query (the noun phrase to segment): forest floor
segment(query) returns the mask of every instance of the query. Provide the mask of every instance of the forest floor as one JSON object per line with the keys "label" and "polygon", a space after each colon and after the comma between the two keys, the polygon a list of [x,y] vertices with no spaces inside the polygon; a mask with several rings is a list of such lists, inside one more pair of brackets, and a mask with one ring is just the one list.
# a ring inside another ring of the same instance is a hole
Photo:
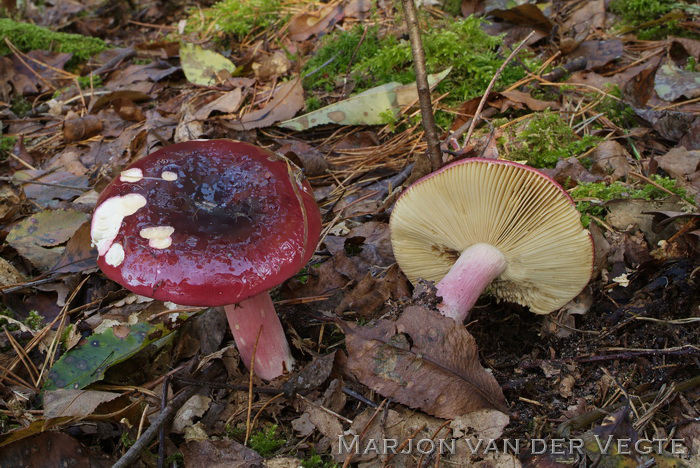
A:
{"label": "forest floor", "polygon": [[[483,295],[464,325],[438,315],[431,285],[412,285],[394,259],[389,222],[396,197],[425,170],[426,150],[410,46],[401,3],[385,1],[224,0],[220,2],[56,0],[52,2],[1,2],[7,18],[0,18],[0,266],[0,466],[254,466],[324,468],[337,466],[618,467],[700,467],[700,72],[700,10],[691,2],[660,0],[574,1],[516,5],[496,0],[424,1],[418,8],[443,163],[473,157],[510,159],[536,168],[558,182],[571,196],[595,245],[592,279],[579,296],[550,315],[535,315],[525,307]],[[98,267],[90,236],[90,218],[102,189],[128,165],[163,146],[195,139],[231,139],[254,143],[283,155],[303,169],[320,207],[323,223],[321,240],[310,264],[271,293],[297,363],[292,372],[269,383],[251,376],[240,360],[222,308],[183,307],[135,295],[105,277]],[[466,130],[495,77],[468,141]],[[157,424],[161,410],[175,413],[170,423]],[[426,343],[424,330],[440,338]],[[498,71],[521,42],[523,47]]]}

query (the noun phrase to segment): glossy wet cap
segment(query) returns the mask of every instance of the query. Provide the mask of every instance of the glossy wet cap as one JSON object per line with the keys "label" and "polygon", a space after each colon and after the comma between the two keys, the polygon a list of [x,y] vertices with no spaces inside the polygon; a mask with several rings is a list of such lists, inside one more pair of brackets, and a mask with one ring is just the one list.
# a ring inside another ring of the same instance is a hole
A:
{"label": "glossy wet cap", "polygon": [[495,247],[506,257],[507,269],[489,285],[488,292],[497,298],[528,306],[532,312],[544,314],[557,310],[580,293],[591,277],[594,255],[590,233],[581,225],[580,215],[571,199],[558,183],[533,168],[510,161],[474,158],[458,161],[422,178],[407,189],[396,202],[390,221],[392,245],[398,264],[412,283],[419,278],[439,282],[449,271],[461,253],[474,244],[485,243]]}
{"label": "glossy wet cap", "polygon": [[91,225],[92,243],[99,249],[98,265],[108,277],[137,294],[185,305],[210,306],[232,304],[254,296],[282,283],[306,264],[313,253],[319,238],[321,225],[320,213],[309,185],[297,167],[286,159],[271,152],[247,143],[227,140],[199,140],[172,145],[155,152],[129,166],[105,188],[98,201]]}

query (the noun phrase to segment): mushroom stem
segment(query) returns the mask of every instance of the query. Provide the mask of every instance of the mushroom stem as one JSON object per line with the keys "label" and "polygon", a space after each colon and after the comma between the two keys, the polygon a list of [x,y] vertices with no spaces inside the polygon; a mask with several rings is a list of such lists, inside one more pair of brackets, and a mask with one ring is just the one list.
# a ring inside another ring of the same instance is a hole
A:
{"label": "mushroom stem", "polygon": [[[250,370],[256,339],[258,340],[255,356],[254,373],[261,378],[269,381],[292,369],[293,361],[288,343],[268,291],[236,304],[227,305],[224,307],[229,325],[244,365]],[[257,338],[259,331],[261,337]]]}
{"label": "mushroom stem", "polygon": [[437,285],[437,295],[442,297],[442,302],[439,306],[440,311],[446,316],[460,322],[464,321],[481,294],[491,282],[505,271],[507,264],[505,256],[494,246],[484,243],[477,243],[465,249],[445,277]]}

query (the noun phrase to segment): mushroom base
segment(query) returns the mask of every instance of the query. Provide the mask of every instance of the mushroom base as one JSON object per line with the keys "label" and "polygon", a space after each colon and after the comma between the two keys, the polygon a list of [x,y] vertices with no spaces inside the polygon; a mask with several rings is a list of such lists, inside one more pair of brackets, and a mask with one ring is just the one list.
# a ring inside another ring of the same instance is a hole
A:
{"label": "mushroom base", "polygon": [[[294,361],[280,321],[268,292],[265,292],[239,303],[225,306],[226,316],[238,350],[245,366],[250,369],[253,356],[255,349],[255,360],[253,370],[256,375],[265,380],[271,380],[292,369]],[[257,349],[255,344],[257,339]]]}
{"label": "mushroom base", "polygon": [[471,246],[462,252],[460,256],[447,274],[437,285],[437,295],[443,298],[438,308],[446,316],[460,322],[464,321],[481,294],[492,281],[503,273],[507,267],[506,257],[494,246],[484,243],[479,243]]}

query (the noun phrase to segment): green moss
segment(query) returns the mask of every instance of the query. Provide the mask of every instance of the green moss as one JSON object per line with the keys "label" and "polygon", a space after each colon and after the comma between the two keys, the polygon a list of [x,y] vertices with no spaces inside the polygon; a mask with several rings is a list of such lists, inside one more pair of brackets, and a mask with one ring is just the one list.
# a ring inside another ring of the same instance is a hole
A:
{"label": "green moss", "polygon": [[[304,74],[319,70],[303,82],[307,91],[331,92],[338,87],[349,66],[355,85],[354,92],[358,93],[378,85],[390,82],[411,83],[415,80],[410,43],[390,35],[380,36],[378,28],[370,27],[358,48],[364,28],[357,26],[348,32],[336,32],[324,38],[321,47],[315,55],[304,67]],[[502,36],[488,36],[481,28],[481,20],[471,17],[466,19],[437,25],[426,30],[423,39],[426,56],[426,65],[429,73],[438,73],[449,66],[453,67],[451,74],[437,86],[436,93],[449,95],[442,101],[443,105],[456,107],[466,100],[483,94],[493,76],[510,51],[502,49]],[[525,70],[516,62],[511,62],[499,77],[495,89],[500,89],[513,83],[525,76]],[[538,61],[525,57],[526,52],[522,52],[519,57],[529,68],[536,68]],[[443,129],[454,121],[452,115],[446,114],[438,120]],[[349,63],[354,53],[354,61]]]}
{"label": "green moss", "polygon": [[75,60],[80,61],[85,61],[95,54],[107,49],[106,43],[100,39],[76,34],[57,32],[31,24],[14,21],[3,17],[0,21],[0,55],[5,55],[11,52],[9,48],[4,42],[4,38],[8,38],[20,51],[25,52],[36,50],[47,50],[65,53],[72,53]]}
{"label": "green moss", "polygon": [[[692,5],[678,0],[613,0],[610,5],[610,10],[622,18],[622,29],[634,29],[639,39],[644,40],[658,40],[670,36],[698,37],[700,35],[691,33],[686,29],[679,26],[677,19],[666,18],[661,22],[656,21],[675,10],[685,10],[692,11]],[[680,12],[680,17],[684,16]]]}
{"label": "green moss", "polygon": [[313,452],[301,461],[301,468],[337,468],[339,465],[331,461],[325,461],[321,455],[320,455]]}
{"label": "green moss", "polygon": [[19,118],[23,118],[30,112],[32,108],[32,104],[24,97],[19,94],[15,94],[11,99],[11,105],[10,107],[13,113],[17,115]]}
{"label": "green moss", "polygon": [[[336,88],[336,78],[345,76],[353,54],[355,54],[354,65],[364,63],[381,48],[388,46],[396,42],[390,38],[379,39],[378,26],[369,27],[364,39],[360,45],[364,29],[361,25],[357,25],[348,31],[338,31],[332,34],[324,36],[321,41],[321,46],[312,59],[305,64],[302,75],[314,74],[304,79],[304,87],[308,90],[331,92]],[[372,87],[373,83],[364,75],[352,75],[356,82],[354,91],[362,91]]]}
{"label": "green moss", "polygon": [[[617,84],[605,90],[608,92],[609,96],[605,97],[596,107],[596,111],[605,113],[608,118],[614,123],[623,129],[633,127],[637,125],[633,108],[621,100],[623,94]],[[592,96],[592,98],[596,98],[596,96]]]}
{"label": "green moss", "polygon": [[250,447],[265,458],[272,455],[286,443],[286,439],[277,436],[277,425],[271,425],[266,429],[252,434],[250,440]]}
{"label": "green moss", "polygon": [[[607,214],[607,210],[602,204],[607,201],[621,199],[632,199],[659,200],[668,197],[668,193],[649,183],[639,186],[632,186],[618,181],[610,184],[602,182],[581,183],[569,193],[576,203],[577,208],[582,214],[581,220],[585,228],[589,226],[592,216],[603,219]],[[694,203],[684,188],[678,186],[676,180],[671,178],[652,175],[650,178],[653,182],[677,195],[690,203]]]}
{"label": "green moss", "polygon": [[7,317],[14,318],[14,314],[9,310],[0,310],[0,330],[2,330],[2,328],[6,326],[9,332],[10,331],[15,331],[19,329],[19,326],[15,324],[9,324],[8,320],[1,318],[3,317]]}
{"label": "green moss", "polygon": [[43,326],[44,318],[35,310],[31,310],[28,315],[24,322],[30,329],[35,330],[40,330]]}
{"label": "green moss", "polygon": [[601,139],[588,135],[580,138],[557,113],[547,111],[535,114],[520,130],[515,130],[509,141],[500,140],[500,144],[503,154],[507,155],[508,159],[519,161],[526,161],[528,165],[539,168],[554,168],[559,160],[579,155],[596,144]]}
{"label": "green moss", "polygon": [[286,16],[280,14],[281,6],[280,0],[223,0],[206,9],[195,9],[191,11],[186,28],[186,32],[204,32],[208,30],[211,24],[215,23],[214,30],[224,35],[230,35],[240,39],[248,35],[258,33]]}
{"label": "green moss", "polygon": [[461,8],[462,0],[443,0],[441,4],[442,6],[442,10],[451,15],[456,17],[461,16]]}
{"label": "green moss", "polygon": [[0,138],[0,157],[4,158],[12,149],[16,142],[16,137],[12,136],[4,136]]}
{"label": "green moss", "polygon": [[85,76],[77,77],[77,81],[81,89],[90,89],[91,85],[96,88],[102,86],[103,82],[101,76],[89,75]]}
{"label": "green moss", "polygon": [[305,101],[305,108],[306,112],[311,112],[318,109],[322,107],[322,104],[320,99],[316,96],[309,96]]}

